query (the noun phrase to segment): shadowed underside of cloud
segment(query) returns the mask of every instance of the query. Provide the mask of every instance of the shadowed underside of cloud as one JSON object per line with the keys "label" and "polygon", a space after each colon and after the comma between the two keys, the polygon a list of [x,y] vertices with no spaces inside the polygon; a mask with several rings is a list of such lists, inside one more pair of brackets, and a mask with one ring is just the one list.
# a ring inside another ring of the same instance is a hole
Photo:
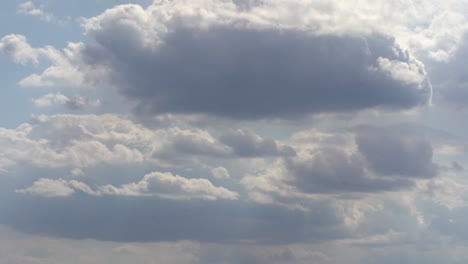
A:
{"label": "shadowed underside of cloud", "polygon": [[[396,54],[394,41],[375,34],[366,38],[346,36],[314,36],[298,31],[256,30],[219,27],[205,31],[181,28],[177,28],[167,36],[159,47],[138,50],[114,46],[126,45],[120,36],[110,36],[114,44],[100,43],[99,51],[83,50],[84,54],[98,52],[112,55],[106,66],[110,68],[113,82],[124,95],[138,103],[137,112],[144,114],[179,113],[203,113],[233,118],[250,119],[269,117],[288,117],[313,113],[354,111],[371,108],[408,109],[425,103],[429,96],[429,88],[424,82],[423,72],[414,73],[411,64],[408,57],[400,50]],[[405,67],[410,79],[398,76],[401,66]]]}
{"label": "shadowed underside of cloud", "polygon": [[[14,200],[10,205],[2,205],[3,214],[0,218],[0,222],[29,233],[45,234],[78,239],[92,238],[100,240],[123,241],[170,241],[191,240],[203,242],[217,242],[238,243],[242,241],[255,241],[268,244],[287,243],[297,241],[312,241],[347,236],[346,232],[340,228],[341,222],[330,207],[325,204],[321,205],[321,212],[307,214],[300,211],[292,211],[272,206],[266,206],[236,202],[213,202],[189,201],[181,203],[177,201],[148,198],[114,197],[90,197],[78,196],[62,199],[52,199],[24,196]],[[29,219],[35,219],[34,223]]]}

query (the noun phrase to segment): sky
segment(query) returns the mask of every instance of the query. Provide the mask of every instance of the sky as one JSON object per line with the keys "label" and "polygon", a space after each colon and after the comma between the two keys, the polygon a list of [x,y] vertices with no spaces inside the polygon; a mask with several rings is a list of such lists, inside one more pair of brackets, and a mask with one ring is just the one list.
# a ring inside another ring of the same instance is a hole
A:
{"label": "sky", "polygon": [[468,1],[464,0],[325,0],[66,0],[2,1],[0,11],[0,226],[0,263],[10,264],[286,264],[323,264],[466,263],[468,259],[468,143],[466,117],[468,113],[468,71],[465,63],[468,53]]}

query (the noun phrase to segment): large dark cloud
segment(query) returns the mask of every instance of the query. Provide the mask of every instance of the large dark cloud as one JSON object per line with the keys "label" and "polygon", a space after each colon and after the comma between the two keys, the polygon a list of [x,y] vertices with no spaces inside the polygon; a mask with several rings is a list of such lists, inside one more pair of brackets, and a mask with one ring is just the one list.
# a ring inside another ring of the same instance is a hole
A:
{"label": "large dark cloud", "polygon": [[[137,103],[136,111],[145,114],[178,113],[200,113],[232,118],[253,119],[268,117],[288,117],[313,113],[354,111],[371,108],[407,109],[426,103],[430,95],[430,89],[424,78],[424,70],[411,57],[408,53],[399,48],[393,39],[377,34],[362,36],[344,35],[340,36],[322,35],[295,29],[278,29],[271,25],[265,27],[247,26],[243,23],[202,26],[186,26],[183,15],[174,18],[160,27],[167,27],[165,32],[148,31],[154,24],[140,20],[142,10],[134,10],[129,7],[123,11],[109,11],[92,21],[92,26],[87,25],[87,35],[93,39],[94,43],[83,46],[79,54],[83,58],[81,68],[105,69],[107,81],[119,88],[120,92]],[[132,18],[136,20],[131,24],[125,22]],[[95,76],[89,75],[91,83]]]}
{"label": "large dark cloud", "polygon": [[[381,106],[389,108],[410,108],[426,101],[425,91],[417,90],[415,87],[390,78],[383,73],[368,71],[378,56],[387,55],[377,49],[387,52],[394,46],[393,40],[383,40],[378,36],[373,36],[367,40],[353,37],[312,37],[300,32],[256,31],[247,31],[225,28],[219,28],[208,32],[198,31],[179,30],[168,36],[165,44],[156,54],[140,57],[131,56],[131,62],[121,58],[120,64],[113,64],[116,81],[122,92],[130,98],[137,100],[141,111],[157,114],[166,112],[191,113],[204,113],[239,118],[251,118],[285,116],[320,112],[349,111]],[[373,42],[381,42],[384,46],[372,47]],[[366,50],[369,41],[371,50]]]}
{"label": "large dark cloud", "polygon": [[329,206],[325,204],[317,206],[318,211],[314,213],[307,213],[300,211],[292,211],[272,206],[266,206],[236,202],[202,202],[192,201],[178,202],[149,198],[105,197],[76,196],[63,199],[51,199],[26,196],[9,198],[9,203],[1,203],[2,214],[0,218],[0,223],[4,224],[25,232],[37,234],[42,234],[79,239],[92,239],[116,241],[170,241],[191,240],[205,242],[230,243],[239,243],[243,241],[255,241],[266,244],[277,244],[306,241],[316,241],[338,237],[349,236],[342,226],[342,222]]}
{"label": "large dark cloud", "polygon": [[356,142],[361,153],[363,154],[373,170],[382,175],[412,177],[430,178],[436,176],[438,169],[436,164],[432,161],[433,155],[432,145],[428,139],[423,136],[405,133],[397,128],[380,128],[376,127],[372,128],[369,127],[360,131],[357,135]]}
{"label": "large dark cloud", "polygon": [[397,179],[377,177],[369,175],[364,159],[358,154],[349,155],[340,149],[332,148],[326,148],[315,152],[313,157],[301,160],[287,160],[287,169],[294,175],[295,185],[300,189],[309,193],[326,193],[349,192],[373,192],[392,191],[411,187],[413,184],[410,180],[395,178]]}
{"label": "large dark cloud", "polygon": [[433,162],[433,151],[431,143],[425,135],[430,132],[423,133],[412,127],[400,125],[382,127],[370,126],[365,126],[355,129],[353,139],[356,149],[338,141],[328,146],[311,149],[308,154],[285,159],[286,168],[292,175],[293,184],[303,191],[310,193],[370,192],[394,191],[411,188],[414,184],[414,180],[420,178],[433,178],[439,173],[438,165]]}

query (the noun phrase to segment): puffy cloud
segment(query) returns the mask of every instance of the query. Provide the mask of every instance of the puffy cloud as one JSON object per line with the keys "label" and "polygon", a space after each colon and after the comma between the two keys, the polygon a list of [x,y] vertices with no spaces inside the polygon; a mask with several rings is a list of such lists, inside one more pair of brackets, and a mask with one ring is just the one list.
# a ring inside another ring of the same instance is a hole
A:
{"label": "puffy cloud", "polygon": [[64,95],[60,93],[50,93],[38,98],[33,100],[34,105],[38,107],[44,107],[56,105],[62,105],[67,103],[70,99]]}
{"label": "puffy cloud", "polygon": [[64,105],[73,110],[78,110],[85,109],[91,107],[99,107],[101,104],[100,100],[95,100],[93,101],[86,97],[80,96],[81,95],[76,95],[70,98],[60,93],[50,93],[43,96],[33,100],[33,103],[38,107],[46,107],[58,105]]}
{"label": "puffy cloud", "polygon": [[266,156],[292,156],[296,154],[293,148],[289,146],[278,145],[276,141],[270,138],[262,138],[254,133],[250,131],[244,130],[236,130],[232,129],[220,135],[220,141],[232,148],[234,153],[239,156],[243,157]]}
{"label": "puffy cloud", "polygon": [[226,168],[222,167],[214,167],[216,168],[212,168],[211,171],[213,177],[219,179],[226,179],[231,177],[229,172]]}
{"label": "puffy cloud", "polygon": [[123,196],[155,196],[163,199],[186,200],[194,199],[215,200],[219,199],[238,200],[239,194],[222,187],[216,187],[208,179],[189,179],[169,173],[153,172],[145,175],[141,181],[134,183],[130,183],[117,187],[110,185],[99,186],[94,190],[84,183],[74,180],[67,181],[62,179],[57,180],[42,178],[34,182],[33,185],[24,189],[17,190],[18,193],[22,193],[48,197],[65,197],[74,194],[77,190],[89,195],[98,196],[106,195]]}
{"label": "puffy cloud", "polygon": [[258,164],[259,169],[252,173],[248,173],[242,178],[241,183],[247,191],[250,198],[258,203],[279,205],[294,209],[307,210],[311,208],[310,203],[320,197],[326,197],[340,195],[351,195],[355,197],[364,197],[372,195],[406,191],[412,191],[422,180],[434,178],[439,172],[438,165],[433,161],[432,150],[429,137],[425,137],[418,129],[405,129],[400,125],[379,127],[358,127],[353,130],[329,132],[313,130],[300,131],[290,137],[286,142],[296,149],[297,155],[292,157],[284,157],[273,163],[262,163]]}
{"label": "puffy cloud", "polygon": [[[396,44],[394,39],[375,33],[356,33],[342,34],[322,32],[312,20],[302,27],[300,23],[276,20],[269,12],[280,6],[260,5],[242,11],[230,1],[201,1],[199,10],[193,8],[193,2],[178,1],[172,4],[153,5],[145,9],[137,5],[121,5],[108,10],[98,16],[88,19],[84,24],[87,36],[93,39],[92,43],[72,43],[52,61],[53,65],[39,75],[32,75],[22,80],[21,84],[27,86],[49,86],[66,85],[91,86],[116,86],[123,95],[136,102],[136,112],[143,114],[180,113],[193,113],[245,119],[254,119],[268,117],[284,117],[317,113],[354,111],[371,108],[406,109],[425,104],[431,98],[431,90],[423,65]],[[292,6],[286,5],[289,13],[293,11]]]}
{"label": "puffy cloud", "polygon": [[119,188],[110,185],[104,186],[100,188],[100,193],[110,195],[141,196],[150,196],[154,195],[162,198],[179,200],[198,199],[214,200],[219,199],[238,200],[239,194],[231,191],[222,187],[216,187],[208,179],[189,179],[169,173],[154,172],[144,176],[142,180],[136,183],[132,183],[123,185]]}
{"label": "puffy cloud", "polygon": [[8,56],[17,63],[24,65],[30,63],[38,63],[39,55],[36,49],[32,48],[28,43],[25,36],[19,35],[7,35],[0,40],[0,52]]}
{"label": "puffy cloud", "polygon": [[71,181],[66,181],[62,179],[55,180],[51,179],[42,178],[33,183],[33,185],[25,189],[17,190],[18,193],[22,193],[42,196],[47,197],[64,197],[69,196],[75,193],[75,189],[90,190],[88,186],[82,183],[73,180]]}
{"label": "puffy cloud", "polygon": [[306,192],[314,193],[329,192],[370,192],[391,191],[411,187],[412,183],[408,180],[397,178],[396,179],[381,177],[372,174],[367,167],[365,161],[359,153],[347,153],[337,148],[325,148],[319,150],[313,151],[309,157],[304,157],[287,161],[286,166],[288,171],[294,175],[294,184],[300,189]]}

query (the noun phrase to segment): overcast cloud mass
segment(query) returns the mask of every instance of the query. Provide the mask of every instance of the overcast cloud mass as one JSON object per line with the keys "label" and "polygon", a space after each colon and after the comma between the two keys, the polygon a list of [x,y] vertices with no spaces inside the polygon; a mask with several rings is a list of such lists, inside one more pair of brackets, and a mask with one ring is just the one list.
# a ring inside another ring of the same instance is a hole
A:
{"label": "overcast cloud mass", "polygon": [[466,116],[468,100],[468,74],[465,60],[468,50],[468,0],[341,1],[297,0],[173,0],[87,1],[18,0],[2,2],[0,34],[0,264],[101,264],[105,263],[170,264],[297,264],[466,263],[468,259],[468,201]]}

